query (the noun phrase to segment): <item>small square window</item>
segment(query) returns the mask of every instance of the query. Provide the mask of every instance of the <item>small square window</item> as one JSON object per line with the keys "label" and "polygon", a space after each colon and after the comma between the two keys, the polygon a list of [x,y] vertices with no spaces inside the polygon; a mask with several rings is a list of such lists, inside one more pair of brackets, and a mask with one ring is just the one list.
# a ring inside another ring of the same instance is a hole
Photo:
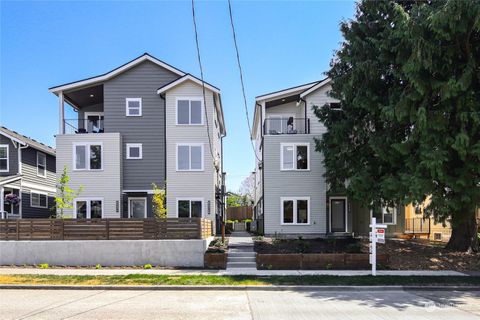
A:
{"label": "small square window", "polygon": [[126,116],[142,116],[142,98],[126,98]]}
{"label": "small square window", "polygon": [[143,155],[142,144],[127,144],[126,151],[126,158],[129,159],[142,159]]}

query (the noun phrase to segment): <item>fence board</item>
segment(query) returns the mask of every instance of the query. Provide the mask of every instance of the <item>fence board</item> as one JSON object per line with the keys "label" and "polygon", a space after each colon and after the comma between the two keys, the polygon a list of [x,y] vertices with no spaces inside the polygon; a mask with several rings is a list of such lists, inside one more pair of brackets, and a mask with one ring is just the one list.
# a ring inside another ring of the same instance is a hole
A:
{"label": "fence board", "polygon": [[212,235],[212,221],[201,218],[168,218],[162,219],[148,218],[146,219],[34,219],[0,220],[0,240],[128,240],[151,239],[199,239],[206,238]]}

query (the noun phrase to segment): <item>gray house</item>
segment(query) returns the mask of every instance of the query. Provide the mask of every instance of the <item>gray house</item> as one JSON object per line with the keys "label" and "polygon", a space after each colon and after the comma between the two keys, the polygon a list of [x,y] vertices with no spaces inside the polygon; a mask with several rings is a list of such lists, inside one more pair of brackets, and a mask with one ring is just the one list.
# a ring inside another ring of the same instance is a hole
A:
{"label": "gray house", "polygon": [[55,189],[56,180],[55,177],[56,172],[55,153],[54,149],[37,141],[1,126],[0,129],[0,215],[4,218],[49,218],[53,213]]}
{"label": "gray house", "polygon": [[387,234],[392,235],[402,233],[404,224],[404,208],[380,208],[372,212],[352,201],[344,194],[329,191],[324,177],[325,170],[322,160],[322,154],[315,150],[315,139],[320,139],[327,130],[314,114],[312,107],[338,103],[327,94],[331,89],[331,80],[327,79],[294,87],[256,97],[255,111],[253,123],[252,138],[255,142],[257,158],[256,164],[255,213],[259,231],[267,235],[278,234],[289,236],[318,237],[333,236],[368,235],[370,219],[374,215],[378,222],[388,225]]}
{"label": "gray house", "polygon": [[[167,189],[167,216],[172,217],[202,217],[214,220],[223,210],[222,200],[217,195],[223,183],[222,141],[226,133],[219,89],[205,82],[205,95],[206,105],[203,104],[202,81],[148,54],[143,55],[107,73],[90,78],[50,88],[59,99],[59,132],[56,138],[58,175],[66,167],[71,177],[72,188],[83,186],[83,191],[75,201],[73,210],[66,212],[69,216],[80,218],[120,217],[141,218],[153,216],[152,205],[152,183]],[[65,105],[69,105],[77,114],[72,120],[65,117]]]}

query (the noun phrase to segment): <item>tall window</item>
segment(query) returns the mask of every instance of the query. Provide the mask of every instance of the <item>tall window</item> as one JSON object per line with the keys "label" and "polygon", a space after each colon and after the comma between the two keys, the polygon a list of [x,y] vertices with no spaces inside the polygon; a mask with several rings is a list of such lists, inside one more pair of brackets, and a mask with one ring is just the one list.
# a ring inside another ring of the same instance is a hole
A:
{"label": "tall window", "polygon": [[126,98],[126,116],[142,116],[142,98]]}
{"label": "tall window", "polygon": [[202,107],[202,103],[201,99],[183,99],[181,100],[177,100],[177,124],[195,125],[199,125],[203,124]]}
{"label": "tall window", "polygon": [[281,144],[281,170],[309,170],[309,144]]}
{"label": "tall window", "polygon": [[37,175],[42,177],[46,177],[46,156],[44,153],[38,152],[37,153]]}
{"label": "tall window", "polygon": [[177,144],[177,171],[203,171],[203,144]]}
{"label": "tall window", "polygon": [[74,144],[74,166],[75,170],[102,170],[102,144],[90,144],[86,143],[84,144]]}
{"label": "tall window", "polygon": [[75,218],[80,219],[87,219],[102,218],[103,207],[103,203],[102,199],[77,199],[75,202]]}
{"label": "tall window", "polygon": [[30,203],[31,207],[46,208],[48,207],[48,198],[47,194],[34,192],[32,190],[30,197]]}
{"label": "tall window", "polygon": [[309,224],[309,197],[290,197],[288,198],[281,198],[281,204],[282,224]]}
{"label": "tall window", "polygon": [[191,218],[196,217],[201,218],[203,215],[202,211],[203,207],[203,200],[201,199],[181,199],[177,200],[177,214],[179,218]]}
{"label": "tall window", "polygon": [[0,145],[0,172],[8,172],[9,170],[9,146],[7,145]]}

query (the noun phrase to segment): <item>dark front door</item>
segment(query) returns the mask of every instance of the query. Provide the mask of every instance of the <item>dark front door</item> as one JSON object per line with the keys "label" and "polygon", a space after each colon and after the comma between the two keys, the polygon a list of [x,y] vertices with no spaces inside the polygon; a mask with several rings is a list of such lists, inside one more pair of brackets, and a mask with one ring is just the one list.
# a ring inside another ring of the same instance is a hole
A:
{"label": "dark front door", "polygon": [[346,232],[346,200],[344,199],[330,199],[331,225],[331,232]]}

